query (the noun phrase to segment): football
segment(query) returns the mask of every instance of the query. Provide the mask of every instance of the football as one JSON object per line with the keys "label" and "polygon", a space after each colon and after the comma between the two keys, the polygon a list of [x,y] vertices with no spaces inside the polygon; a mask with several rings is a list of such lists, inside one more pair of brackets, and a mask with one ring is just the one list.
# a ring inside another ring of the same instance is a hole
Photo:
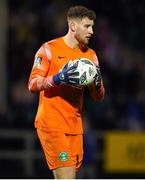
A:
{"label": "football", "polygon": [[97,70],[95,64],[90,60],[86,58],[79,58],[81,59],[77,59],[73,61],[72,61],[71,65],[74,65],[74,63],[77,67],[75,71],[78,71],[79,73],[79,85],[84,85],[84,86],[89,84],[93,82],[94,80],[95,74],[96,76]]}

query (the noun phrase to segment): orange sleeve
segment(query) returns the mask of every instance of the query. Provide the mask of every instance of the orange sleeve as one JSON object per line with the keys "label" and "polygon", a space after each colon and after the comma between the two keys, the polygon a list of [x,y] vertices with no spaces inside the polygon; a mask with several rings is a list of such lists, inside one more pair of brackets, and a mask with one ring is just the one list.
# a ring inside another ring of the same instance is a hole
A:
{"label": "orange sleeve", "polygon": [[54,84],[52,76],[48,77],[46,77],[48,73],[50,67],[51,59],[51,51],[49,46],[45,42],[37,52],[35,56],[34,64],[33,65],[29,79],[28,86],[29,90],[32,92],[37,92],[54,86]]}
{"label": "orange sleeve", "polygon": [[[88,86],[90,93],[91,97],[95,100],[98,101],[102,101],[103,100],[105,95],[105,91],[103,83],[103,79],[101,82],[101,86],[100,89],[97,90],[94,82],[89,85]],[[98,58],[95,52],[93,51],[92,50],[93,57],[93,61],[96,66],[99,66],[99,63]]]}

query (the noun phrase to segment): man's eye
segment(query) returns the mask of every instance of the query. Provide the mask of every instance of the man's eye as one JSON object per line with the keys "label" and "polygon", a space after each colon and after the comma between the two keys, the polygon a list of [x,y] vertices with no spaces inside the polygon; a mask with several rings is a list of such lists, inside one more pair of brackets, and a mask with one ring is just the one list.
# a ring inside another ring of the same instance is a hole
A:
{"label": "man's eye", "polygon": [[89,28],[91,26],[89,25],[85,25],[86,28]]}

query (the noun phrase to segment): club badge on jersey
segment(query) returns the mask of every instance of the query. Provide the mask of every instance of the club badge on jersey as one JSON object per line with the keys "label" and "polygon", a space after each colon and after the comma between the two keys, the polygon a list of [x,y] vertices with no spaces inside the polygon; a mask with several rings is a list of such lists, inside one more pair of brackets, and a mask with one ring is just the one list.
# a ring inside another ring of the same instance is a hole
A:
{"label": "club badge on jersey", "polygon": [[66,152],[60,152],[59,156],[59,160],[64,162],[67,161],[68,161],[68,153]]}
{"label": "club badge on jersey", "polygon": [[38,68],[40,68],[42,60],[42,58],[40,57],[36,57],[34,61],[34,63],[33,67]]}

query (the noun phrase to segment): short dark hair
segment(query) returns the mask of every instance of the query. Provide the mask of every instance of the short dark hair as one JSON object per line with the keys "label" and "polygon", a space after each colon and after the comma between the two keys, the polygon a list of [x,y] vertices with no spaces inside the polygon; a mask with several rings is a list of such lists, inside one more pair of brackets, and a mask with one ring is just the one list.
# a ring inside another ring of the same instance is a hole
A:
{"label": "short dark hair", "polygon": [[78,5],[80,6],[76,6],[70,7],[67,13],[67,17],[70,18],[80,18],[81,19],[87,17],[91,20],[95,20],[96,16],[96,13],[94,11],[87,8],[83,6]]}

